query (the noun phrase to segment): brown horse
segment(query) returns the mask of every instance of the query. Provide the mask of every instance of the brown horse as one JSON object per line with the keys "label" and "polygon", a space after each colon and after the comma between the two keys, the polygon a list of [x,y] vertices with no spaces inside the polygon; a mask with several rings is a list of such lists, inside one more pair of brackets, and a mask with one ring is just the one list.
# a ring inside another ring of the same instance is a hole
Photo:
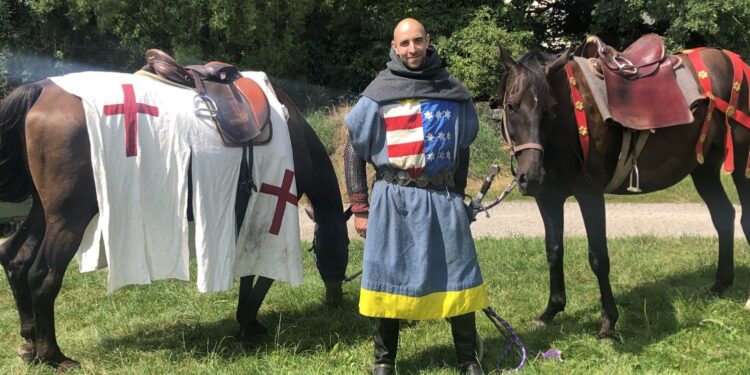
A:
{"label": "brown horse", "polygon": [[[66,357],[58,346],[55,335],[54,304],[62,283],[64,274],[81,241],[86,226],[98,210],[85,116],[81,100],[63,90],[48,79],[17,88],[0,104],[0,200],[13,202],[32,197],[32,207],[23,224],[0,248],[0,262],[4,268],[13,293],[20,320],[20,334],[25,341],[17,351],[26,362],[39,361],[55,367],[60,371],[78,366],[77,362]],[[323,145],[297,108],[286,94],[277,89],[278,98],[290,111],[289,129],[292,143],[298,195],[306,194],[314,208],[316,223],[314,246],[321,275],[326,282],[328,303],[338,303],[341,298],[341,286],[347,262],[348,239],[342,201],[334,169]],[[247,340],[263,330],[256,319],[258,309],[273,280],[261,277],[253,286],[254,277],[246,276],[241,282],[237,313],[240,330],[237,338]],[[236,214],[241,221],[245,210],[237,210]]]}
{"label": "brown horse", "polygon": [[[609,279],[610,264],[608,255],[605,218],[605,188],[614,175],[624,136],[621,124],[605,122],[594,104],[590,87],[582,75],[582,69],[589,68],[570,60],[570,50],[558,57],[533,50],[515,61],[506,54],[500,54],[507,73],[500,87],[498,98],[504,98],[504,133],[517,159],[516,180],[523,195],[534,195],[544,223],[546,249],[550,278],[550,294],[546,308],[534,319],[537,324],[544,325],[565,309],[566,301],[563,268],[563,217],[564,201],[571,196],[575,197],[580,207],[588,239],[589,264],[597,278],[601,294],[602,324],[598,336],[616,338],[615,327],[618,315]],[[703,148],[704,161],[700,163],[696,154],[696,148],[708,110],[708,100],[702,100],[693,110],[693,123],[656,129],[648,138],[637,159],[641,191],[645,193],[667,188],[690,175],[699,194],[706,203],[719,239],[719,255],[716,278],[710,292],[719,294],[732,284],[734,279],[733,244],[735,211],[722,186],[720,176],[724,154],[727,128],[724,114],[717,110],[709,120]],[[745,174],[750,138],[750,130],[730,119],[731,138],[737,167],[732,175],[742,206],[741,224],[746,237],[750,234],[750,184]],[[713,95],[729,102],[733,73],[732,65],[726,54],[717,49],[704,49],[699,52],[709,71]],[[587,132],[579,131],[566,70],[566,63],[571,68],[579,89],[588,126]],[[746,79],[741,82],[738,111],[748,114],[748,83]],[[628,189],[628,178],[609,191],[615,194],[632,194]],[[698,82],[696,71],[688,58],[682,58],[683,62]],[[581,138],[588,133],[588,154],[584,153]]]}

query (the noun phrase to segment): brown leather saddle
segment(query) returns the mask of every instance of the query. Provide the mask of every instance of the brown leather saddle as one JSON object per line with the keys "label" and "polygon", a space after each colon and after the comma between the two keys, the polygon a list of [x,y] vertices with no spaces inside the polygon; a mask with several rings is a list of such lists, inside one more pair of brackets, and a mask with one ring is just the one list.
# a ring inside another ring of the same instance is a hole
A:
{"label": "brown leather saddle", "polygon": [[604,78],[609,108],[613,119],[626,127],[639,130],[652,129],[693,122],[693,117],[689,107],[678,85],[674,71],[682,61],[676,56],[666,56],[662,38],[655,34],[648,34],[643,36],[621,52],[605,44],[597,36],[591,36],[575,51],[578,56],[590,58],[592,68]]}
{"label": "brown leather saddle", "polygon": [[270,108],[268,100],[261,87],[251,79],[243,77],[237,68],[230,64],[219,62],[209,62],[204,65],[191,65],[183,67],[162,50],[150,49],[146,51],[147,64],[142,69],[173,83],[193,88],[197,91],[196,99],[203,102],[206,106],[196,106],[196,115],[211,117],[214,121],[223,143],[229,146],[243,146],[258,139],[262,132],[270,139]]}

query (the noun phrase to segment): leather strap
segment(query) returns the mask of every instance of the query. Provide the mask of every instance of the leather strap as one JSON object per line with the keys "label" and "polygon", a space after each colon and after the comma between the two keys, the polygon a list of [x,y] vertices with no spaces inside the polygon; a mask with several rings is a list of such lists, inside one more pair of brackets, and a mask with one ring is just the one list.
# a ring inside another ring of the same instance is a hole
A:
{"label": "leather strap", "polygon": [[570,63],[565,63],[565,69],[568,80],[574,112],[579,139],[583,155],[583,162],[585,167],[587,162],[589,151],[589,138],[588,123],[586,118],[585,109],[581,93],[578,87],[576,79]]}
{"label": "leather strap", "polygon": [[[605,193],[611,193],[621,186],[627,177],[632,172],[633,167],[651,132],[647,130],[641,131],[623,127],[623,138],[620,152],[618,158],[618,162],[611,178],[604,190]],[[635,145],[632,147],[632,136],[634,132],[636,137]]]}
{"label": "leather strap", "polygon": [[[737,104],[743,79],[750,79],[750,68],[741,60],[740,56],[733,52],[721,50],[731,60],[733,71],[733,82],[729,102],[715,96],[712,91],[709,71],[700,55],[700,51],[706,48],[698,48],[682,52],[688,56],[694,68],[701,86],[703,96],[709,99],[709,107],[696,148],[698,162],[702,164],[704,160],[703,144],[705,141],[708,128],[714,108],[725,114],[725,146],[724,171],[731,174],[734,170],[734,151],[729,120],[730,118],[746,128],[750,128],[750,116],[738,109]],[[750,158],[746,167],[746,177],[750,171]]]}

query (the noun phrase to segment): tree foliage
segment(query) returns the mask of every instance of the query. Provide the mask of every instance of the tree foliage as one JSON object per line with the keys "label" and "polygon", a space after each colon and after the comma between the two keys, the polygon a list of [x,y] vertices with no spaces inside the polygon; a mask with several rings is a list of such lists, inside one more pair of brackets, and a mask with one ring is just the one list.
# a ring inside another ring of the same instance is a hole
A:
{"label": "tree foliage", "polygon": [[692,48],[702,46],[714,46],[734,51],[746,57],[750,57],[750,35],[747,30],[750,23],[750,1],[746,0],[602,0],[597,3],[593,11],[593,21],[590,27],[591,32],[600,35],[608,43],[614,46],[624,47],[645,33],[656,33],[662,35],[670,48],[675,51],[685,48]]}
{"label": "tree foliage", "polygon": [[454,32],[450,37],[438,39],[436,43],[443,58],[448,64],[448,70],[470,90],[476,99],[487,100],[494,95],[498,81],[499,75],[504,69],[499,57],[500,47],[513,54],[518,55],[527,50],[531,43],[533,33],[525,31],[510,32],[498,25],[498,16],[488,7],[484,6],[476,10],[473,18],[467,26]]}
{"label": "tree foliage", "polygon": [[749,0],[440,0],[427,2],[419,0],[188,0],[178,2],[163,0],[0,0],[0,97],[13,87],[49,76],[83,70],[134,71],[144,64],[143,53],[148,48],[162,48],[186,65],[212,60],[226,61],[247,70],[262,70],[277,78],[300,85],[316,85],[334,93],[358,93],[387,62],[393,27],[400,18],[415,17],[424,23],[453,74],[463,80],[477,98],[484,99],[491,95],[491,88],[502,69],[497,60],[497,46],[505,46],[516,56],[528,47],[539,47],[554,52],[567,45],[580,42],[586,34],[598,34],[609,44],[622,48],[644,33],[655,32],[663,35],[672,49],[702,45],[720,46],[746,55],[750,54],[750,38],[746,25],[750,24]]}

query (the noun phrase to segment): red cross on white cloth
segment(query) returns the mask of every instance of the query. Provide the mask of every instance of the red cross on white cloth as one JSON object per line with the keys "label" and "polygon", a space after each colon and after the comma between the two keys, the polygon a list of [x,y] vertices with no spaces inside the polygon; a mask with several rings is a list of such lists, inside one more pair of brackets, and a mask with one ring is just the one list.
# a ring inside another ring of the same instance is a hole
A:
{"label": "red cross on white cloth", "polygon": [[294,172],[286,168],[281,187],[275,186],[269,184],[263,183],[260,188],[260,192],[277,196],[278,198],[276,205],[271,227],[269,233],[276,235],[278,235],[280,231],[282,221],[286,207],[286,203],[290,203],[297,207],[298,201],[298,197],[291,193],[290,191],[294,176]]}
{"label": "red cross on white cloth", "polygon": [[132,84],[122,84],[124,95],[124,103],[108,105],[103,106],[105,116],[120,114],[124,114],[125,120],[125,129],[126,157],[137,156],[137,130],[138,126],[137,119],[137,114],[141,113],[157,117],[159,116],[158,107],[149,105],[144,103],[137,103],[133,86]]}

